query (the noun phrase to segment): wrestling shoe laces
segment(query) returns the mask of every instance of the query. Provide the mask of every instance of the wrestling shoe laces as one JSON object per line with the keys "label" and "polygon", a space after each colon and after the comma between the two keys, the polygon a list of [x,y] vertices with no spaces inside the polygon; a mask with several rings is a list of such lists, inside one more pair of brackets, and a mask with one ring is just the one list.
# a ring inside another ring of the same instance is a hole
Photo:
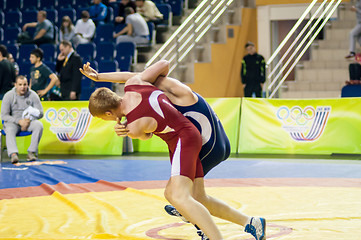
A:
{"label": "wrestling shoe laces", "polygon": [[[175,216],[181,218],[184,222],[189,223],[189,221],[184,218],[176,209],[176,208],[171,205],[166,205],[164,208],[167,213],[172,216]],[[203,231],[196,225],[195,226],[197,229],[197,233],[201,238],[201,240],[209,240],[209,239]]]}
{"label": "wrestling shoe laces", "polygon": [[181,218],[184,222],[188,223],[190,222],[186,220],[176,209],[176,208],[171,205],[166,205],[164,208],[167,213],[172,216],[175,216]]}
{"label": "wrestling shoe laces", "polygon": [[250,223],[246,225],[245,229],[244,231],[251,234],[255,237],[256,240],[265,240],[266,238],[266,234],[265,236],[266,230],[266,222],[264,218],[254,217],[252,217]]}
{"label": "wrestling shoe laces", "polygon": [[205,232],[204,234],[202,230],[197,230],[197,234],[201,237],[201,240],[208,240],[210,239],[206,236]]}

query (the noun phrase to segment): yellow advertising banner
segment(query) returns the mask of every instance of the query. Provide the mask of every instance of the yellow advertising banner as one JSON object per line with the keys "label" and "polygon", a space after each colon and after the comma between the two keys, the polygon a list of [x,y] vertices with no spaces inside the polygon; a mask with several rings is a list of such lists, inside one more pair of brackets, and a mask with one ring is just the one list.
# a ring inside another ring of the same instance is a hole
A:
{"label": "yellow advertising banner", "polygon": [[[44,129],[43,134],[39,146],[39,154],[74,154],[97,155],[121,155],[123,151],[123,138],[117,136],[114,131],[115,122],[110,122],[92,117],[88,110],[88,101],[46,101],[42,103],[44,111],[44,117],[39,120],[43,123]],[[26,153],[31,140],[31,136],[25,137],[17,137],[17,143],[20,155]]]}
{"label": "yellow advertising banner", "polygon": [[241,122],[239,148],[239,153],[260,153],[305,154],[361,154],[361,98],[322,99],[314,100],[302,100],[260,99],[244,98],[242,101]]}

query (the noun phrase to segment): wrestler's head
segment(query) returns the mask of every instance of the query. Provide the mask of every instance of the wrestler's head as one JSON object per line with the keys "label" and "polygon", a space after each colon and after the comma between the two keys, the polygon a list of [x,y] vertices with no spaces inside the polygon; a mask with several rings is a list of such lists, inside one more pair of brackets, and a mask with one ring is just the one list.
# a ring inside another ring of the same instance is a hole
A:
{"label": "wrestler's head", "polygon": [[117,113],[121,104],[121,102],[122,98],[112,91],[110,89],[102,87],[95,90],[91,95],[89,99],[89,103],[88,107],[90,112],[92,116],[100,118],[107,121],[116,121],[118,117],[120,117]]}

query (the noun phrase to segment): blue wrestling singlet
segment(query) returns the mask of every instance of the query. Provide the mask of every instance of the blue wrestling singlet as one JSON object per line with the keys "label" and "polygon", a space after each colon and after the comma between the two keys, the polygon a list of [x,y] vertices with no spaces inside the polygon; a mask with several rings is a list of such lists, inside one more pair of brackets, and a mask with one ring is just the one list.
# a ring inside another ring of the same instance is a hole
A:
{"label": "blue wrestling singlet", "polygon": [[203,97],[196,93],[198,100],[194,105],[188,106],[182,106],[174,105],[178,111],[179,111],[191,121],[197,128],[200,132],[202,137],[202,148],[199,155],[203,168],[205,175],[214,167],[220,163],[228,158],[230,153],[230,143],[228,138],[219,119],[213,110],[205,100]]}

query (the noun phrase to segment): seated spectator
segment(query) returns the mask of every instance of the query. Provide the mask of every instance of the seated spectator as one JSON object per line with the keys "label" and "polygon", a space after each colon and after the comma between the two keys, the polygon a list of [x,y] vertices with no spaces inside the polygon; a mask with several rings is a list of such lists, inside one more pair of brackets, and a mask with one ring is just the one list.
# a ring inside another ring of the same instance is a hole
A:
{"label": "seated spectator", "polygon": [[[42,61],[43,57],[43,50],[39,48],[32,50],[30,57],[31,64],[35,65],[31,67],[30,72],[30,76],[31,76],[29,85],[30,89],[34,90],[39,96],[42,101],[44,100],[48,100],[48,98],[47,94],[51,92],[49,91],[54,87],[56,82],[58,81],[58,77],[51,71],[49,67],[45,65]],[[50,82],[48,85],[48,80],[50,77]]]}
{"label": "seated spectator", "polygon": [[136,4],[137,8],[136,7],[136,12],[140,14],[147,22],[150,21],[154,22],[155,25],[163,19],[163,16],[158,9],[155,4],[151,1],[147,0],[148,1],[142,0],[136,0]]}
{"label": "seated spectator", "polygon": [[59,46],[60,53],[57,58],[56,70],[59,74],[61,95],[63,100],[79,100],[81,91],[81,81],[82,75],[79,70],[82,66],[82,59],[74,50],[71,43],[68,41],[62,41]]}
{"label": "seated spectator", "polygon": [[4,130],[6,134],[6,143],[9,157],[11,158],[11,162],[14,164],[19,161],[17,145],[16,144],[16,134],[20,131],[28,131],[32,132],[31,141],[28,151],[27,160],[32,161],[37,160],[38,145],[42,135],[43,129],[43,124],[38,119],[43,118],[43,108],[37,94],[33,91],[29,89],[26,77],[20,75],[16,77],[15,86],[12,90],[8,91],[4,96],[1,107],[1,118],[4,122]]}
{"label": "seated spectator", "polygon": [[89,9],[90,18],[92,19],[95,24],[95,25],[102,24],[103,24],[107,16],[107,6],[102,3],[102,0],[93,0],[94,5],[92,5]]}
{"label": "seated spectator", "polygon": [[116,38],[116,43],[123,42],[135,42],[135,44],[139,44],[148,43],[149,41],[149,30],[147,24],[143,18],[137,13],[134,12],[133,8],[129,7],[128,6],[125,10],[126,20],[126,27],[125,27],[119,32],[115,34],[114,33],[114,38]]}
{"label": "seated spectator", "polygon": [[95,33],[96,27],[93,21],[90,19],[89,12],[84,10],[81,14],[81,19],[80,19],[76,22],[75,29],[75,37],[73,38],[73,42],[75,47],[79,44],[91,42],[93,37]]}
{"label": "seated spectator", "polygon": [[15,81],[16,74],[15,69],[12,63],[7,59],[8,55],[8,52],[6,46],[1,44],[0,47],[0,100],[3,98],[4,94],[12,88]]}
{"label": "seated spectator", "polygon": [[15,61],[13,55],[10,53],[8,53],[8,59],[13,65],[15,69],[15,75],[17,76],[19,73],[19,66]]}
{"label": "seated spectator", "polygon": [[60,42],[64,40],[65,40],[69,41],[73,43],[73,39],[75,35],[75,28],[69,16],[64,16],[62,19],[62,23],[60,27],[59,36],[59,38]]}
{"label": "seated spectator", "polygon": [[[47,19],[47,15],[46,11],[38,11],[37,18],[37,22],[27,23],[23,26],[23,33],[19,36],[18,40],[20,43],[31,44],[38,44],[36,45],[47,43],[54,43],[54,27],[52,23]],[[34,27],[36,28],[33,39],[26,30],[29,27]]]}
{"label": "seated spectator", "polygon": [[119,24],[120,22],[121,24],[125,23],[125,11],[124,11],[126,7],[130,7],[133,8],[134,12],[136,12],[136,6],[135,1],[131,0],[121,0],[120,4],[119,2],[119,7],[118,16],[115,17],[115,23]]}

